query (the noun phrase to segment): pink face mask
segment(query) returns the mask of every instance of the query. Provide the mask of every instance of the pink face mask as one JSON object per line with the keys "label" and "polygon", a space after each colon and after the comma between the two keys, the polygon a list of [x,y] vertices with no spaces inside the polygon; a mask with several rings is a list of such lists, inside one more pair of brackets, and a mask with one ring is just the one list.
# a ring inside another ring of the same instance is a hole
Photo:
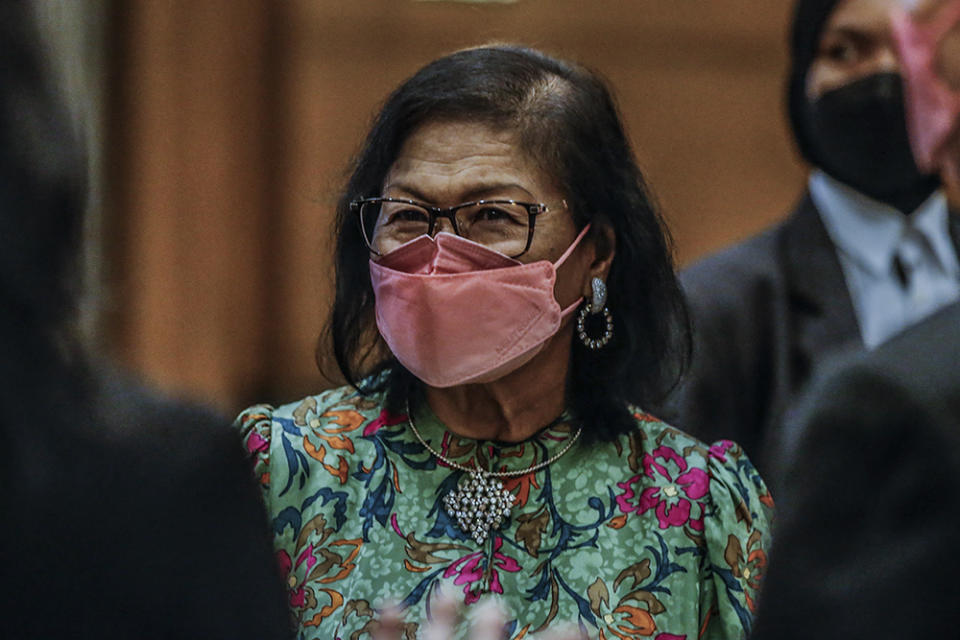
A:
{"label": "pink face mask", "polygon": [[438,233],[435,238],[421,236],[369,263],[375,299],[376,320],[379,331],[394,355],[412,374],[430,386],[448,387],[469,383],[489,382],[517,369],[538,354],[583,299],[562,310],[554,296],[556,270],[576,248],[589,229],[588,224],[556,263],[541,261],[525,264],[471,241],[446,232]]}
{"label": "pink face mask", "polygon": [[940,7],[929,22],[919,23],[901,10],[894,14],[892,22],[893,31],[899,50],[906,91],[906,105],[911,144],[918,167],[922,170],[931,172],[941,169],[946,159],[944,155],[947,145],[960,123],[960,92],[951,89],[939,76],[936,69],[937,51],[942,39],[960,20],[960,1],[952,1]]}

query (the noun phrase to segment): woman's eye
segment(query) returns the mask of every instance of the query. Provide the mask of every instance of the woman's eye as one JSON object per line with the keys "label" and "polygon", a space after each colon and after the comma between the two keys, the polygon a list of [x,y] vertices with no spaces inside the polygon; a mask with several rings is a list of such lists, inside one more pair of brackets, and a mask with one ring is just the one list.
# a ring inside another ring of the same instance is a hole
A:
{"label": "woman's eye", "polygon": [[404,222],[428,222],[428,214],[423,210],[412,208],[391,211],[387,216],[387,223]]}
{"label": "woman's eye", "polygon": [[490,221],[507,219],[511,217],[508,211],[494,207],[485,207],[478,212],[477,219],[479,220]]}
{"label": "woman's eye", "polygon": [[486,205],[474,212],[471,216],[471,220],[476,223],[525,224],[526,220],[526,215],[525,211],[507,206],[496,206]]}

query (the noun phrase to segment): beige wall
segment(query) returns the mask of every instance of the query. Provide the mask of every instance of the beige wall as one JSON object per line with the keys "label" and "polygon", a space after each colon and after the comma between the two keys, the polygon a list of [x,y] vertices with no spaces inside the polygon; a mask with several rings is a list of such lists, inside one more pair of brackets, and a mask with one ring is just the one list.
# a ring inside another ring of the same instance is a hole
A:
{"label": "beige wall", "polygon": [[112,278],[115,286],[108,333],[120,359],[166,388],[214,401],[229,412],[251,399],[282,401],[327,385],[313,365],[313,347],[330,297],[329,222],[344,168],[384,94],[425,62],[452,49],[492,40],[522,42],[599,69],[612,83],[639,157],[674,231],[681,263],[746,236],[781,216],[799,192],[803,173],[790,147],[781,109],[788,3],[763,0],[650,0],[621,1],[522,0],[508,5],[400,0],[202,0],[116,2],[113,26],[109,180]]}

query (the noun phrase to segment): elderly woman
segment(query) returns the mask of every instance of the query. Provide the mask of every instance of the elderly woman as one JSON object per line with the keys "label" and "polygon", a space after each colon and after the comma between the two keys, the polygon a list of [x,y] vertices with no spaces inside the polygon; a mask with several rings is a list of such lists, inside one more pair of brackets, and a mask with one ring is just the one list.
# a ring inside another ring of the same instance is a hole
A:
{"label": "elderly woman", "polygon": [[380,608],[388,598],[400,603],[408,637],[416,637],[439,590],[455,590],[467,607],[486,594],[498,594],[509,615],[504,636],[519,639],[571,621],[598,638],[740,638],[749,629],[768,539],[770,498],[760,477],[735,443],[704,445],[641,410],[665,392],[681,370],[688,342],[683,302],[673,273],[666,232],[649,198],[609,91],[596,75],[533,50],[493,45],[461,51],[428,64],[391,94],[371,130],[338,208],[336,297],[329,326],[334,352],[348,385],[277,408],[253,406],[238,418],[267,497],[279,561],[288,581],[291,607],[304,638],[360,638],[378,628]]}

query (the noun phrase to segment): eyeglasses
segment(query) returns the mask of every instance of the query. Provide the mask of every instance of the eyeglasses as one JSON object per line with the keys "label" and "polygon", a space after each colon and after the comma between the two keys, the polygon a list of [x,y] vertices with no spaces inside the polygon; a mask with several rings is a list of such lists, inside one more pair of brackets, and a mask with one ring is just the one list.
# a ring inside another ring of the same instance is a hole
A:
{"label": "eyeglasses", "polygon": [[455,234],[514,258],[518,257],[527,251],[531,244],[537,215],[549,210],[545,204],[520,202],[512,200],[482,200],[460,204],[450,208],[439,208],[409,199],[380,197],[359,199],[351,202],[350,207],[357,214],[366,244],[373,254],[382,255],[421,235],[433,235],[439,217],[449,220]]}

